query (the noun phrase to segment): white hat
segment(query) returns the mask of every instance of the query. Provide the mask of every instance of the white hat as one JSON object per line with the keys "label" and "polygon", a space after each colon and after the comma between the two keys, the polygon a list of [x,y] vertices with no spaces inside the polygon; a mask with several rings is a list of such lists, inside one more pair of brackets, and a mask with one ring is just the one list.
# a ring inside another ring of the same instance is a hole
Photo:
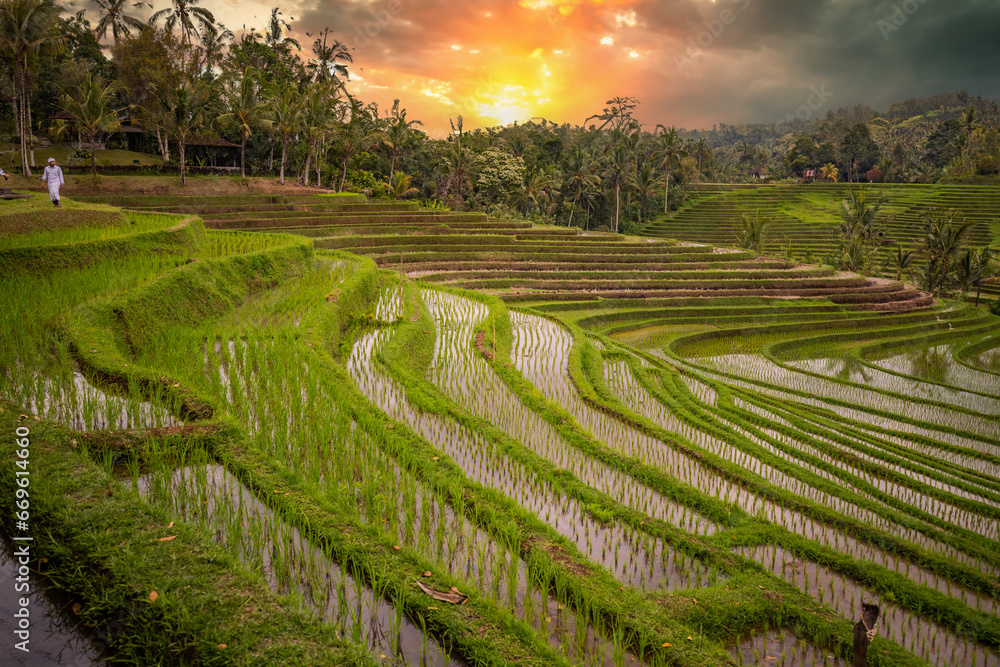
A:
{"label": "white hat", "polygon": [[55,158],[50,157],[48,160],[49,163],[55,162]]}

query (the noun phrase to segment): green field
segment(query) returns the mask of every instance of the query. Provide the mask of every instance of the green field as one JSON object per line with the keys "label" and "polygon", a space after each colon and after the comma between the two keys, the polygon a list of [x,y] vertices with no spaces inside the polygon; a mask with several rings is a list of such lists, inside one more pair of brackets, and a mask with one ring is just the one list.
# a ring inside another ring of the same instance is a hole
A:
{"label": "green field", "polygon": [[[699,187],[682,210],[630,237],[421,208],[418,204],[303,195],[97,195],[69,197],[60,219],[40,197],[0,211],[0,391],[5,434],[30,433],[30,445],[0,462],[0,493],[14,496],[19,460],[31,459],[31,529],[38,569],[71,600],[84,632],[120,664],[263,665],[848,665],[862,601],[881,605],[869,659],[872,667],[1000,665],[1000,317],[960,299],[937,299],[903,281],[839,271],[821,262],[835,235],[834,203],[847,194],[843,186]],[[978,220],[974,244],[997,244],[998,188],[892,186],[885,189],[893,239],[912,239],[922,211],[944,204]],[[763,210],[776,218],[773,246],[760,255],[731,247],[740,212]]]}

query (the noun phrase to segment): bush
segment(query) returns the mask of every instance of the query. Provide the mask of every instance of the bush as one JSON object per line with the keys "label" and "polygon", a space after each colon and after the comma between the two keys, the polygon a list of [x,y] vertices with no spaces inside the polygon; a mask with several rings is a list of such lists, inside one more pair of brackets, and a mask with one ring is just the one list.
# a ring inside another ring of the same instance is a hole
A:
{"label": "bush", "polygon": [[978,173],[981,175],[991,175],[997,173],[1000,168],[998,165],[998,160],[992,156],[984,156],[978,161],[977,165]]}
{"label": "bush", "polygon": [[77,149],[70,155],[70,159],[91,160],[93,154],[91,150],[83,149]]}
{"label": "bush", "polygon": [[1000,315],[1000,298],[999,298],[991,304],[990,308],[990,312],[995,315]]}

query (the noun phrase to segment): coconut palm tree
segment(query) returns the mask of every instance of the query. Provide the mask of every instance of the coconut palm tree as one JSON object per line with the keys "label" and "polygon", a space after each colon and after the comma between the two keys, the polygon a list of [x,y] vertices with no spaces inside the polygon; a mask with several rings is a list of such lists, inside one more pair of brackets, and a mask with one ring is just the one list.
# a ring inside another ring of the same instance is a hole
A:
{"label": "coconut palm tree", "polygon": [[342,154],[341,174],[337,190],[343,191],[350,159],[357,151],[378,144],[378,132],[375,123],[377,119],[377,109],[374,105],[364,106],[359,100],[350,99],[349,116],[340,126],[336,134],[336,140]]}
{"label": "coconut palm tree", "polygon": [[289,139],[300,129],[302,121],[302,96],[298,88],[290,83],[277,81],[266,85],[265,89],[267,93],[268,101],[269,117],[264,119],[263,124],[275,134],[280,137],[282,150],[279,171],[279,183],[284,185],[287,160],[288,144]]}
{"label": "coconut palm tree", "polygon": [[601,184],[600,176],[595,173],[600,165],[593,155],[585,151],[579,146],[575,146],[568,159],[566,172],[568,187],[575,192],[572,206],[567,226],[572,226],[573,215],[582,196]]}
{"label": "coconut palm tree", "polygon": [[391,159],[389,180],[392,181],[396,167],[406,145],[409,141],[413,133],[412,126],[424,124],[419,120],[406,120],[407,109],[399,110],[399,99],[394,99],[391,112],[385,120],[385,129],[383,133],[382,145],[389,149]]}
{"label": "coconut palm tree", "polygon": [[[345,44],[335,39],[329,44],[331,30],[327,27],[320,34],[313,43],[312,49],[314,56],[306,67],[316,82],[323,83],[330,80],[339,82],[342,76],[345,80],[348,76],[347,65],[342,63],[353,63],[353,58]],[[311,36],[308,32],[306,36]]]}
{"label": "coconut palm tree", "polygon": [[554,165],[549,165],[545,169],[537,168],[532,170],[526,174],[523,195],[525,203],[525,216],[529,216],[534,205],[538,205],[540,209],[544,201],[552,196],[553,192],[557,191],[556,185],[558,180]]}
{"label": "coconut palm tree", "polygon": [[606,182],[614,188],[615,196],[614,231],[618,233],[620,225],[620,192],[630,182],[632,169],[634,169],[634,163],[633,154],[635,143],[638,138],[638,129],[631,136],[613,130],[611,138],[605,149],[605,164],[607,176]]}
{"label": "coconut palm tree", "polygon": [[29,68],[42,54],[55,53],[65,38],[57,32],[57,23],[61,10],[52,0],[0,0],[0,54],[9,62],[13,74],[16,97],[16,118],[20,139],[22,170],[24,176],[31,176],[28,158],[28,134],[31,130],[29,105],[31,82],[28,74]]}
{"label": "coconut palm tree", "polygon": [[[924,233],[920,240],[920,252],[928,259],[927,282],[927,290],[933,292],[936,284],[939,299],[943,293],[943,288],[947,278],[949,266],[956,256],[961,250],[974,223],[963,219],[959,220],[955,211],[939,208],[936,210],[922,214],[921,219],[924,224]],[[941,267],[936,272],[935,267]]]}
{"label": "coconut palm tree", "polygon": [[186,184],[186,142],[192,136],[204,125],[205,119],[204,112],[211,93],[209,85],[201,81],[196,81],[192,83],[184,83],[170,91],[167,101],[164,122],[168,135],[173,137],[178,143],[178,156],[180,164],[181,185]]}
{"label": "coconut palm tree", "polygon": [[664,170],[665,176],[663,184],[664,188],[664,214],[668,213],[668,209],[670,172],[674,164],[680,159],[687,156],[687,152],[681,147],[682,142],[675,127],[667,128],[660,123],[655,127],[661,131],[656,136],[656,148],[653,157],[658,167]]}
{"label": "coconut palm tree", "polygon": [[[86,136],[89,142],[94,143],[99,133],[116,131],[120,126],[118,119],[121,109],[115,109],[112,105],[118,86],[114,81],[107,83],[99,76],[94,76],[88,72],[75,95],[64,94],[60,100],[62,108],[71,116],[70,125],[80,134]],[[91,150],[91,160],[92,172],[96,177],[96,151]]]}
{"label": "coconut palm tree", "polygon": [[307,88],[303,96],[302,137],[306,145],[306,155],[303,173],[300,180],[308,186],[311,161],[315,156],[317,171],[317,187],[321,180],[322,147],[330,133],[335,119],[335,112],[338,102],[336,98],[335,89],[331,84],[316,84]]}
{"label": "coconut palm tree", "polygon": [[238,80],[230,81],[223,93],[228,110],[215,120],[219,125],[232,127],[240,134],[241,142],[240,162],[241,166],[241,176],[246,178],[245,159],[247,141],[256,128],[260,126],[263,119],[266,105],[261,99],[261,86],[257,70],[247,69]]}
{"label": "coconut palm tree", "polygon": [[858,237],[865,244],[878,243],[884,235],[882,221],[877,217],[884,200],[880,198],[873,198],[867,189],[863,187],[856,191],[850,191],[848,199],[842,200],[840,213],[842,220],[840,224],[840,230],[843,237],[848,238]]}
{"label": "coconut palm tree", "polygon": [[[282,18],[282,13],[278,7],[274,7],[271,12],[264,35],[264,43],[276,51],[281,52],[288,52],[290,46],[294,46],[297,50],[301,50],[301,46],[299,42],[293,38],[284,36],[284,31],[292,29],[290,24]],[[289,18],[294,21],[294,16]]]}
{"label": "coconut palm tree", "polygon": [[737,239],[737,244],[742,248],[752,250],[757,253],[763,252],[766,244],[767,234],[767,228],[771,225],[773,221],[771,217],[761,215],[758,209],[753,214],[745,213],[741,214],[741,225],[740,232]]}
{"label": "coconut palm tree", "polygon": [[209,71],[221,61],[224,48],[235,38],[234,33],[220,23],[204,30],[201,35],[200,46],[203,55],[205,71]]}
{"label": "coconut palm tree", "polygon": [[832,163],[827,163],[818,170],[823,180],[828,181],[836,182],[839,174],[839,169]]}
{"label": "coconut palm tree", "polygon": [[412,176],[401,172],[395,172],[386,183],[389,194],[398,200],[415,193],[419,192],[419,188],[411,187]]}
{"label": "coconut palm tree", "polygon": [[106,39],[109,29],[114,43],[116,46],[120,37],[130,37],[133,30],[141,30],[145,23],[140,19],[127,13],[129,6],[136,9],[148,8],[152,9],[153,5],[149,2],[142,1],[134,2],[130,0],[90,0],[91,4],[95,9],[100,17],[93,30],[98,39]]}
{"label": "coconut palm tree", "polygon": [[898,281],[902,280],[902,273],[912,266],[917,257],[917,252],[911,249],[907,249],[898,243],[896,249],[890,254],[889,259],[890,266],[895,270],[895,279]]}
{"label": "coconut palm tree", "polygon": [[197,22],[203,31],[210,31],[214,29],[215,19],[211,11],[206,8],[197,6],[202,0],[170,0],[171,6],[156,12],[149,19],[149,24],[154,24],[163,18],[165,30],[172,32],[176,27],[180,30],[182,42],[187,45],[193,42],[192,37],[199,37],[199,31],[195,24]]}
{"label": "coconut palm tree", "polygon": [[662,184],[663,176],[657,174],[652,161],[646,160],[639,167],[636,172],[633,187],[638,195],[640,205],[639,209],[638,224],[642,224],[648,209],[649,198],[653,191],[659,188]]}

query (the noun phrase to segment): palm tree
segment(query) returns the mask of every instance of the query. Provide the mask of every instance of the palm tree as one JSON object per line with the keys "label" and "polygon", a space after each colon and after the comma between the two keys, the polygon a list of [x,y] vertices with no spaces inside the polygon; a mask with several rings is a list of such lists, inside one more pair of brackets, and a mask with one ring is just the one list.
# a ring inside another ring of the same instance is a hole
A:
{"label": "palm tree", "polygon": [[905,249],[901,244],[897,244],[895,251],[891,253],[889,258],[890,266],[895,269],[896,281],[901,281],[903,272],[909,268],[917,258],[917,252],[910,249]]}
{"label": "palm tree", "polygon": [[772,218],[761,215],[758,209],[754,214],[744,213],[741,216],[741,229],[736,243],[742,248],[752,250],[757,253],[763,252],[766,244],[767,229],[773,222]]}
{"label": "palm tree", "polygon": [[849,191],[850,200],[842,200],[840,213],[842,220],[840,224],[840,231],[845,238],[857,237],[864,243],[877,243],[884,234],[883,226],[878,218],[879,211],[884,202],[881,198],[872,198],[866,188],[862,187],[857,191]]}
{"label": "palm tree", "polygon": [[833,163],[828,163],[819,169],[819,172],[824,181],[828,181],[837,182],[839,170]]}
{"label": "palm tree", "polygon": [[554,165],[549,165],[543,169],[534,169],[526,175],[524,195],[526,205],[525,216],[530,215],[533,204],[541,206],[544,201],[551,198],[553,194],[558,191],[556,185],[559,179]]}
{"label": "palm tree", "polygon": [[322,83],[332,79],[339,82],[342,75],[345,79],[349,76],[347,66],[340,61],[353,64],[353,59],[346,45],[335,39],[332,44],[328,43],[331,30],[327,27],[320,34],[313,43],[312,49],[314,56],[307,66],[307,70],[311,72],[315,81]]}
{"label": "palm tree", "polygon": [[568,186],[575,190],[575,193],[569,219],[567,226],[571,226],[574,213],[582,195],[600,184],[601,178],[595,173],[599,166],[599,162],[588,152],[584,151],[580,146],[575,146],[567,163]]}
{"label": "palm tree", "polygon": [[322,160],[320,146],[325,144],[326,139],[331,130],[331,125],[334,119],[334,110],[337,102],[334,88],[328,84],[317,84],[307,88],[303,98],[302,136],[306,144],[306,155],[304,168],[301,180],[305,185],[309,184],[310,163],[315,155],[317,166],[317,186],[319,186]]}
{"label": "palm tree", "polygon": [[203,54],[205,70],[210,71],[222,58],[222,53],[225,47],[235,36],[233,32],[220,23],[204,30],[201,36],[201,50]]}
{"label": "palm tree", "polygon": [[459,115],[456,123],[449,119],[452,130],[451,150],[448,155],[447,169],[449,182],[453,180],[457,182],[457,196],[462,197],[462,186],[467,179],[472,157],[471,152],[465,145],[465,135],[463,129],[463,117]]}
{"label": "palm tree", "polygon": [[386,183],[390,195],[398,200],[415,193],[419,192],[419,188],[411,187],[412,176],[401,172],[395,172]]}
{"label": "palm tree", "polygon": [[395,99],[392,106],[391,113],[386,119],[386,128],[383,134],[382,145],[389,149],[391,157],[389,180],[392,181],[396,167],[406,145],[411,138],[413,125],[423,125],[422,121],[416,120],[406,121],[406,109],[399,110],[399,100]]}
{"label": "palm tree", "polygon": [[342,156],[341,174],[337,191],[343,191],[350,160],[354,153],[377,142],[378,134],[373,122],[373,116],[377,115],[377,110],[371,106],[365,107],[359,100],[350,99],[349,118],[341,124],[336,136]]}
{"label": "palm tree", "polygon": [[[96,36],[100,39],[105,39],[110,28],[113,41],[116,46],[120,37],[130,37],[133,30],[141,30],[145,23],[140,19],[126,13],[130,0],[89,0],[101,17],[93,29]],[[131,2],[130,6],[135,9],[146,7],[152,9],[153,5],[148,1]]]}
{"label": "palm tree", "polygon": [[16,117],[20,138],[22,172],[25,177],[31,175],[28,159],[28,134],[31,130],[29,119],[30,115],[29,103],[30,85],[28,74],[29,66],[42,55],[55,52],[64,41],[64,37],[57,32],[57,23],[61,10],[52,0],[0,0],[0,52],[9,62],[14,75],[14,83],[17,100]]}
{"label": "palm tree", "polygon": [[204,111],[210,95],[210,89],[208,85],[200,81],[192,83],[184,83],[171,91],[167,99],[165,120],[164,124],[169,135],[177,140],[180,165],[181,185],[186,184],[186,141],[204,125]]}
{"label": "palm tree", "polygon": [[620,132],[614,131],[610,141],[605,148],[605,162],[608,175],[608,179],[615,189],[615,202],[614,231],[618,233],[620,224],[620,193],[623,186],[629,182],[630,172],[634,165],[632,148],[633,138],[628,136],[623,136]]}
{"label": "palm tree", "polygon": [[638,224],[641,225],[647,212],[649,198],[653,191],[659,188],[663,177],[656,174],[654,170],[654,166],[651,162],[647,160],[637,170],[633,187],[639,196],[640,204]]}
{"label": "palm tree", "polygon": [[[120,126],[118,117],[121,110],[112,108],[112,102],[118,87],[115,81],[105,84],[103,79],[88,72],[79,88],[77,95],[64,94],[61,99],[61,106],[71,117],[71,124],[78,133],[87,136],[89,142],[95,143],[98,133],[116,131]],[[96,176],[96,151],[91,150],[92,173]]]}
{"label": "palm tree", "polygon": [[[291,30],[290,24],[283,19],[280,8],[274,7],[270,14],[267,27],[264,34],[264,43],[276,51],[281,52],[288,52],[290,46],[294,46],[297,50],[301,50],[301,46],[298,41],[290,37],[283,37],[284,30]],[[290,17],[292,21],[295,17]]]}
{"label": "palm tree", "polygon": [[281,138],[281,145],[282,149],[279,172],[279,183],[284,185],[287,156],[288,141],[300,128],[302,120],[302,96],[297,87],[290,83],[276,82],[267,84],[268,106],[271,116],[263,121],[264,125]]}
{"label": "palm tree", "polygon": [[227,103],[227,111],[216,119],[217,123],[223,126],[234,127],[241,137],[241,150],[240,154],[241,168],[241,176],[246,178],[245,157],[247,140],[261,123],[265,106],[260,100],[260,84],[256,70],[246,69],[239,80],[231,81],[224,91],[224,96]]}
{"label": "palm tree", "polygon": [[197,6],[202,0],[170,0],[172,6],[156,12],[149,19],[149,24],[154,24],[162,18],[164,22],[165,29],[170,32],[179,27],[183,44],[188,44],[192,42],[192,36],[198,36],[199,32],[195,25],[196,20],[204,31],[210,31],[214,30],[215,18],[211,11],[206,8]]}
{"label": "palm tree", "polygon": [[658,167],[665,171],[664,186],[665,193],[664,214],[668,213],[669,185],[671,168],[680,158],[687,157],[687,152],[682,149],[680,137],[675,127],[667,128],[660,123],[656,126],[661,132],[656,135],[657,143],[657,148],[653,155]]}
{"label": "palm tree", "polygon": [[[924,224],[924,234],[920,240],[920,252],[928,258],[927,290],[933,292],[936,283],[939,298],[941,297],[951,261],[960,251],[974,223],[966,220],[958,220],[956,211],[940,209],[922,214],[921,219]],[[935,276],[935,266],[941,267]]]}

